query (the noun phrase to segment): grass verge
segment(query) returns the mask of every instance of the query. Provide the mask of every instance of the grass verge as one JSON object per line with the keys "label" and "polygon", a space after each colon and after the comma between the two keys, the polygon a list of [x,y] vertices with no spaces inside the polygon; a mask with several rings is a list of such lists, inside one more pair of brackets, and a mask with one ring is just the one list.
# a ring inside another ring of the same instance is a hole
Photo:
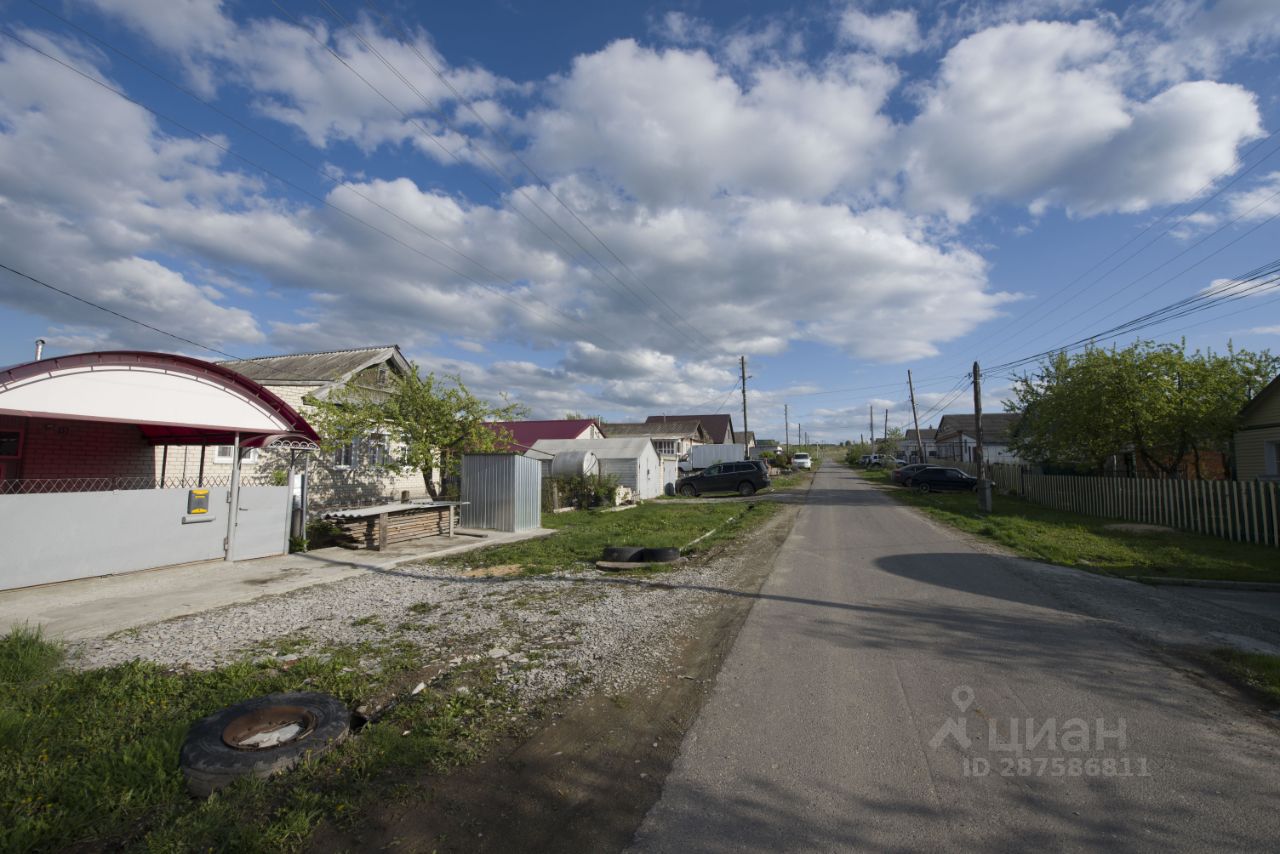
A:
{"label": "grass verge", "polygon": [[269,661],[244,661],[213,671],[173,672],[144,661],[84,672],[65,667],[61,647],[43,639],[38,631],[16,629],[0,639],[0,813],[0,850],[185,850],[293,851],[302,849],[317,823],[326,817],[341,823],[357,819],[363,805],[388,798],[396,770],[442,769],[471,760],[509,727],[513,700],[487,669],[454,672],[323,756],[271,781],[242,780],[202,802],[189,797],[176,759],[189,724],[234,702],[268,693],[303,690],[332,692],[352,707],[413,685],[420,664],[414,646],[404,643],[334,648],[300,659],[286,669]]}
{"label": "grass verge", "polygon": [[559,514],[543,514],[543,526],[558,530],[555,536],[487,548],[445,558],[444,563],[457,566],[486,567],[519,564],[530,575],[582,566],[597,561],[606,545],[642,546],[651,548],[682,547],[708,532],[715,532],[694,545],[687,553],[696,554],[762,523],[778,510],[778,506],[767,502],[749,503],[740,502],[684,504],[669,502],[654,502],[621,512],[577,511]]}
{"label": "grass verge", "polygon": [[[1050,563],[1127,577],[1143,576],[1250,582],[1280,582],[1280,561],[1274,548],[1219,539],[1180,531],[1149,533],[1115,530],[1118,521],[1049,509],[1011,496],[995,496],[993,514],[980,514],[972,493],[922,494],[896,486],[889,493],[902,502],[918,507],[936,520],[1002,544],[1021,555]],[[861,476],[874,483],[889,484],[888,471],[859,470]]]}
{"label": "grass verge", "polygon": [[1230,675],[1273,702],[1280,705],[1280,656],[1244,652],[1232,649],[1219,649],[1212,652],[1213,658],[1228,671]]}

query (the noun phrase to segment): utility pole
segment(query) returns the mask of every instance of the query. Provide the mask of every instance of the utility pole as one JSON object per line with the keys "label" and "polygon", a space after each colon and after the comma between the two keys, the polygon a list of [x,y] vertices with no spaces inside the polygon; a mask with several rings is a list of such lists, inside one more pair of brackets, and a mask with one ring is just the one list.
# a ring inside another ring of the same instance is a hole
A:
{"label": "utility pole", "polygon": [[874,408],[873,404],[869,404],[870,444],[872,447],[872,451],[874,452],[875,439],[874,434]]}
{"label": "utility pole", "polygon": [[784,450],[789,450],[789,405],[784,403]]}
{"label": "utility pole", "polygon": [[887,429],[888,415],[889,413],[887,407],[884,413],[884,424],[883,439],[887,440]]}
{"label": "utility pole", "polygon": [[749,430],[747,411],[747,403],[746,382],[747,378],[746,371],[746,360],[745,355],[740,358],[741,381],[742,387],[743,424],[744,442],[744,456],[749,456],[749,448],[746,447],[745,433]]}
{"label": "utility pole", "polygon": [[973,377],[975,420],[975,441],[974,460],[978,474],[978,489],[979,507],[982,512],[992,512],[992,501],[991,484],[985,475],[986,471],[982,429],[981,378],[979,364],[976,360],[973,365]]}
{"label": "utility pole", "polygon": [[919,461],[924,464],[927,460],[918,422],[918,418],[913,386],[911,370],[907,369],[908,377],[910,398],[913,416],[913,421],[917,437],[917,441],[919,453]]}

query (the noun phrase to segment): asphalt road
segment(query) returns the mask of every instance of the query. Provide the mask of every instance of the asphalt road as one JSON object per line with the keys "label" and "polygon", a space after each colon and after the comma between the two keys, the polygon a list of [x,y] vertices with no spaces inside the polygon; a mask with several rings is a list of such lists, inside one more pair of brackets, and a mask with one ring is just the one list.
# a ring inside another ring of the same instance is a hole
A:
{"label": "asphalt road", "polygon": [[850,850],[874,851],[975,850],[1277,851],[1280,847],[1280,724],[1107,621],[1089,614],[1036,579],[1037,564],[991,554],[874,490],[846,469],[828,466],[819,471],[807,502],[655,804],[638,831],[632,849],[639,852]]}

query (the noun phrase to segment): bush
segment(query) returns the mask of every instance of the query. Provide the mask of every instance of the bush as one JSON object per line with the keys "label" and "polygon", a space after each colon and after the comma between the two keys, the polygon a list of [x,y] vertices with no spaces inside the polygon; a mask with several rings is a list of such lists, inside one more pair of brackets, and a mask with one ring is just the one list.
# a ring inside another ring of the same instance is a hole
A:
{"label": "bush", "polygon": [[543,498],[543,510],[555,510],[558,498],[558,507],[572,506],[582,509],[599,506],[611,506],[615,503],[617,490],[619,485],[617,477],[610,475],[583,475],[567,478],[550,478],[544,481]]}
{"label": "bush", "polygon": [[329,519],[313,519],[307,523],[306,537],[303,542],[306,548],[314,549],[349,543],[351,538],[339,525]]}

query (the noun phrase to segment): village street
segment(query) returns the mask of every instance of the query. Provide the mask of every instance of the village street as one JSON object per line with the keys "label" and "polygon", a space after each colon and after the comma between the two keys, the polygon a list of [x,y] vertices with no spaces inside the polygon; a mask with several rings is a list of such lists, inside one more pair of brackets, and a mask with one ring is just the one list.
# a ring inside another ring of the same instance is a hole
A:
{"label": "village street", "polygon": [[[1273,850],[1280,827],[1280,730],[1275,721],[1151,643],[1140,615],[1093,616],[1088,588],[1114,583],[1150,600],[1145,587],[993,554],[877,492],[849,469],[828,465],[820,470],[798,520],[719,674],[714,690],[686,738],[659,801],[644,820],[632,848],[637,851],[924,850]],[[1258,633],[1274,633],[1277,624],[1260,616]]]}

